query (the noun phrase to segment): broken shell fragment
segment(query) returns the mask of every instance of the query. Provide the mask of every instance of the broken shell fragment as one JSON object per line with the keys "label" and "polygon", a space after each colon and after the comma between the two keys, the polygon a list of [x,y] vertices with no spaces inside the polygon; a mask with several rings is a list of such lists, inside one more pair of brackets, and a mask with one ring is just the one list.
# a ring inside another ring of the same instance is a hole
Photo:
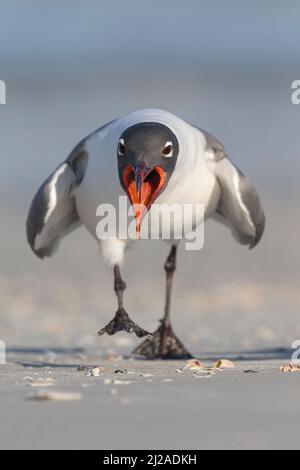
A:
{"label": "broken shell fragment", "polygon": [[218,369],[231,369],[235,368],[235,366],[233,362],[229,360],[223,359],[219,360],[213,365],[213,368]]}
{"label": "broken shell fragment", "polygon": [[52,382],[38,382],[36,383],[30,383],[30,386],[33,388],[41,388],[50,387],[54,385],[54,383]]}
{"label": "broken shell fragment", "polygon": [[298,365],[292,364],[294,363],[290,363],[288,364],[284,364],[284,365],[280,367],[280,371],[285,373],[296,372],[300,372],[300,364]]}
{"label": "broken shell fragment", "polygon": [[41,401],[69,401],[80,400],[83,396],[79,393],[61,392],[55,391],[38,391],[28,396],[28,400]]}
{"label": "broken shell fragment", "polygon": [[32,383],[30,380],[29,384],[31,387],[36,388],[42,388],[49,387],[54,385],[54,379],[49,377],[48,377],[45,379],[41,378],[36,382],[33,381]]}
{"label": "broken shell fragment", "polygon": [[105,379],[104,384],[107,385],[128,385],[132,383],[131,381],[126,381],[122,380],[124,381],[113,379]]}
{"label": "broken shell fragment", "polygon": [[100,377],[102,373],[106,372],[109,369],[101,367],[100,367],[96,367],[94,368],[88,369],[87,376],[92,377]]}
{"label": "broken shell fragment", "polygon": [[99,368],[94,368],[90,371],[90,375],[93,377],[99,377],[101,374],[101,369]]}
{"label": "broken shell fragment", "polygon": [[207,372],[205,374],[193,373],[193,377],[199,379],[203,379],[212,377],[215,374]]}
{"label": "broken shell fragment", "polygon": [[199,360],[193,359],[191,360],[189,360],[183,368],[182,370],[184,371],[187,370],[196,370],[203,369],[204,367],[204,366]]}

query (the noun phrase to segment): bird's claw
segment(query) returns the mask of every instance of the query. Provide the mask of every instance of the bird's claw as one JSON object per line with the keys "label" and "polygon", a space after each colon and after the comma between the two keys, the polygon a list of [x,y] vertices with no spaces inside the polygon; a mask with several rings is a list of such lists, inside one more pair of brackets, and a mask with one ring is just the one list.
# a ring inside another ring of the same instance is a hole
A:
{"label": "bird's claw", "polygon": [[151,336],[151,333],[138,326],[135,322],[132,321],[127,313],[124,309],[119,309],[116,313],[115,317],[103,328],[98,332],[98,335],[101,336],[106,333],[111,336],[121,331],[125,331],[130,334],[135,333],[137,337],[141,338],[147,336]]}
{"label": "bird's claw", "polygon": [[166,327],[162,321],[161,325],[158,329],[151,337],[146,339],[143,343],[136,348],[135,349],[132,354],[135,356],[143,356],[149,359],[190,359],[193,357],[177,337],[174,333],[171,326]]}

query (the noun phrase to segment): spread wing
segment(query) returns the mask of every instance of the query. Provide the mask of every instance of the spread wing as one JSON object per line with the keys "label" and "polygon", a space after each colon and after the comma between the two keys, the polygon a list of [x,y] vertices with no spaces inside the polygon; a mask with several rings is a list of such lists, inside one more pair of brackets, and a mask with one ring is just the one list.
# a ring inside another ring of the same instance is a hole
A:
{"label": "spread wing", "polygon": [[38,191],[31,205],[27,220],[27,238],[30,245],[35,254],[41,258],[52,256],[56,250],[61,240],[65,235],[81,225],[76,209],[73,193],[74,189],[82,182],[87,164],[88,155],[84,148],[84,140],[76,147],[66,161],[57,168],[47,179]]}
{"label": "spread wing", "polygon": [[215,219],[229,226],[235,238],[242,244],[254,248],[259,242],[263,235],[265,227],[265,216],[258,193],[247,177],[232,163],[226,154],[224,147],[218,140],[208,133],[201,131],[206,139],[206,157],[207,165],[214,174],[217,180],[221,190],[221,194]]}

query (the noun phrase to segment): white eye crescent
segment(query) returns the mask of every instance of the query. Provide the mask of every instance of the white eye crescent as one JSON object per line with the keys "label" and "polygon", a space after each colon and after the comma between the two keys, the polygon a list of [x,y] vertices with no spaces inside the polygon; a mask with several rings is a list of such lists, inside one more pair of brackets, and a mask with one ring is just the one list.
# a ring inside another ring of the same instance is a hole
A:
{"label": "white eye crescent", "polygon": [[120,156],[124,156],[125,152],[125,144],[124,139],[120,139],[118,145],[118,155]]}
{"label": "white eye crescent", "polygon": [[162,153],[165,158],[171,158],[173,155],[173,143],[171,141],[167,141],[165,145],[163,150]]}

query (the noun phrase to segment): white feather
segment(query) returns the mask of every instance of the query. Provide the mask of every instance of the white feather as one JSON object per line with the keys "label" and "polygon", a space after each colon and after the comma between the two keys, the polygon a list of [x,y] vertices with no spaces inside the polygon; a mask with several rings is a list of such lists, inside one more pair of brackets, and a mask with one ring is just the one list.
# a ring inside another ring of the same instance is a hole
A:
{"label": "white feather", "polygon": [[45,223],[46,224],[51,216],[51,215],[55,209],[57,204],[57,195],[56,186],[58,182],[59,178],[65,171],[68,167],[68,166],[69,165],[65,164],[61,166],[58,169],[54,174],[50,184],[49,185],[49,204],[47,212],[45,216],[44,224]]}
{"label": "white feather", "polygon": [[240,177],[237,171],[238,170],[235,170],[234,175],[234,185],[239,203],[242,209],[246,216],[248,222],[253,229],[255,234],[255,230],[256,230],[252,220],[248,209],[244,203],[240,191]]}
{"label": "white feather", "polygon": [[124,260],[124,256],[126,245],[127,244],[123,241],[118,239],[115,239],[111,240],[105,240],[101,241],[100,245],[102,254],[105,261],[110,267],[114,266],[115,264],[122,265],[122,264]]}

